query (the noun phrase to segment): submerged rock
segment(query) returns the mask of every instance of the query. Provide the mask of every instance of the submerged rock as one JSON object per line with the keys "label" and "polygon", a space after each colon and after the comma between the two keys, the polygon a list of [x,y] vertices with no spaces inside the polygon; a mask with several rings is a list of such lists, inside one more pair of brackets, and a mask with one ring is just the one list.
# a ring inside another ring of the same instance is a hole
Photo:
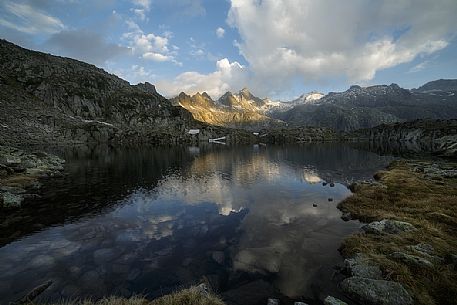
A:
{"label": "submerged rock", "polygon": [[356,277],[351,277],[344,280],[341,285],[342,290],[352,298],[361,304],[370,305],[408,305],[413,304],[412,298],[402,285],[397,282],[372,279],[355,276]]}
{"label": "submerged rock", "polygon": [[415,231],[416,229],[412,224],[405,222],[393,220],[385,219],[384,220],[373,222],[366,225],[361,228],[367,233],[374,234],[399,234],[399,233]]}
{"label": "submerged rock", "polygon": [[6,192],[1,195],[4,208],[5,207],[20,207],[22,203],[24,200],[24,196],[19,194],[13,194],[9,192]]}
{"label": "submerged rock", "polygon": [[324,305],[348,305],[347,303],[340,300],[331,296],[327,296],[324,300]]}
{"label": "submerged rock", "polygon": [[278,299],[275,299],[269,298],[267,302],[267,305],[279,305],[280,303]]}

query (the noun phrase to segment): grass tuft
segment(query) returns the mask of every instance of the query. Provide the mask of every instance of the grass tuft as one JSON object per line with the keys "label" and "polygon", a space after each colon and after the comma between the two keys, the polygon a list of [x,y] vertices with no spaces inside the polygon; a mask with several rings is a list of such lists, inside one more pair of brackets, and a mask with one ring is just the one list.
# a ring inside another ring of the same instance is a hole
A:
{"label": "grass tuft", "polygon": [[[199,287],[191,287],[191,288],[182,290],[168,295],[163,296],[157,299],[150,301],[140,296],[135,296],[130,298],[126,298],[111,296],[97,301],[85,300],[65,300],[47,305],[225,305],[220,298],[213,294],[204,292]],[[39,305],[35,303],[30,303],[26,305]]]}

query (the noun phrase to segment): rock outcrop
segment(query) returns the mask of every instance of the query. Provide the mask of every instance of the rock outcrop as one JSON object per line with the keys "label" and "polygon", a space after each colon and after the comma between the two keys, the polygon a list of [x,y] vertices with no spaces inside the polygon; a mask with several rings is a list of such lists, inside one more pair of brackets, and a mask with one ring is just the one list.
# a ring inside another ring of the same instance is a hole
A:
{"label": "rock outcrop", "polygon": [[411,297],[401,284],[391,281],[379,280],[360,277],[351,277],[344,280],[341,285],[342,290],[361,304],[370,305],[406,305],[413,304],[413,301]]}
{"label": "rock outcrop", "polygon": [[390,124],[384,124],[368,129],[357,130],[348,137],[359,140],[365,140],[371,142],[377,148],[383,148],[387,147],[391,149],[396,149],[400,151],[419,152],[427,152],[442,155],[448,157],[457,157],[457,119],[451,119],[447,120],[417,120],[409,122]]}
{"label": "rock outcrop", "polygon": [[4,146],[0,146],[0,207],[13,208],[21,206],[26,199],[38,196],[37,192],[41,186],[40,180],[42,179],[61,176],[63,171],[63,165],[65,161],[56,156],[42,152],[27,153],[19,149]]}

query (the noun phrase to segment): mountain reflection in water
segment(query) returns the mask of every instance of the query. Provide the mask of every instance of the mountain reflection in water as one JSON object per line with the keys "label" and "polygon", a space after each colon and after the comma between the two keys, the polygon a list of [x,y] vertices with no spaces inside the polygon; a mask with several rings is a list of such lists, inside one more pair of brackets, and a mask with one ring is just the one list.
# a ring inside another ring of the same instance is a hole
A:
{"label": "mountain reflection in water", "polygon": [[[29,202],[29,207],[2,217],[2,239],[8,243],[0,249],[0,299],[5,302],[16,300],[36,286],[50,279],[55,283],[39,298],[46,300],[74,297],[145,294],[151,298],[207,279],[229,304],[250,304],[265,303],[265,297],[274,296],[312,301],[330,293],[338,296],[336,284],[332,280],[333,266],[341,261],[337,249],[343,238],[358,228],[358,222],[342,222],[336,204],[351,193],[343,184],[359,179],[366,179],[389,162],[391,158],[337,144],[313,144],[300,146],[266,147],[253,146],[233,147],[184,147],[112,150],[108,149],[76,150],[59,152],[68,160],[68,176],[45,187],[42,201]],[[323,181],[335,181],[335,186],[323,185]],[[23,232],[20,239],[11,232]]]}

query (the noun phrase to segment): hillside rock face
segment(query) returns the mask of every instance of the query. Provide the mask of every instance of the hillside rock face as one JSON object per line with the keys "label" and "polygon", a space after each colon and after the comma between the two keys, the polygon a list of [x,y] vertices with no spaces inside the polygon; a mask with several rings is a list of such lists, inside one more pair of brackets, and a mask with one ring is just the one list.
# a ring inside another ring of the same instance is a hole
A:
{"label": "hillside rock face", "polygon": [[[166,99],[155,91],[155,87],[149,83],[133,85],[92,65],[72,59],[59,57],[24,49],[4,40],[0,40],[0,114],[0,144],[18,146],[24,144],[107,142],[176,143],[194,141],[200,138],[210,138],[226,132],[195,121],[187,110],[174,106]],[[200,129],[198,136],[189,134],[189,129]]]}
{"label": "hillside rock face", "polygon": [[310,103],[298,105],[283,113],[276,113],[274,117],[282,120],[293,126],[319,126],[333,128],[337,130],[348,131],[364,128],[368,128],[383,124],[408,121],[419,119],[448,119],[457,118],[457,80],[438,80],[411,91],[400,88],[397,84],[373,86],[364,88],[357,86],[352,86],[348,91],[337,93],[331,93],[319,99],[317,103]]}
{"label": "hillside rock face", "polygon": [[388,146],[392,148],[398,148],[399,150],[415,152],[428,152],[438,154],[449,157],[457,157],[457,119],[451,120],[417,120],[409,122],[386,125],[382,125],[372,128],[359,130],[351,134],[353,139],[362,140],[367,140],[379,147]]}
{"label": "hillside rock face", "polygon": [[218,101],[213,101],[207,93],[198,93],[192,96],[182,93],[172,99],[172,104],[181,106],[190,112],[196,120],[213,125],[234,128],[242,128],[256,130],[263,128],[278,127],[286,125],[282,122],[271,118],[266,115],[270,105],[268,100],[263,100],[252,95],[247,89],[243,89],[237,95],[230,92],[225,93]]}

